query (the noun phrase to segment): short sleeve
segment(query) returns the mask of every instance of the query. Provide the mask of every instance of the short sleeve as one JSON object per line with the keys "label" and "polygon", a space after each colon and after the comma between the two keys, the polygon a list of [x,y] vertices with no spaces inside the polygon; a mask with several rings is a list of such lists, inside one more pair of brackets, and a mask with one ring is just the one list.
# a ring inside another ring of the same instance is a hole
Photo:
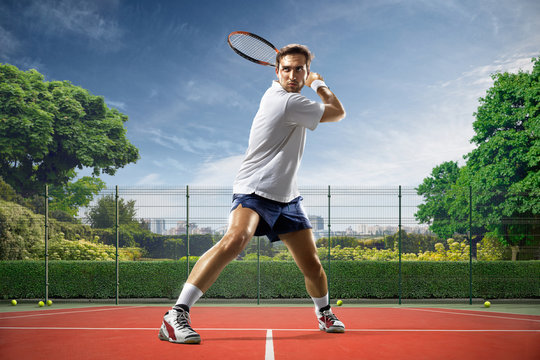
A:
{"label": "short sleeve", "polygon": [[288,100],[286,108],[286,118],[288,122],[295,125],[307,128],[314,131],[321,119],[325,109],[323,104],[311,100],[299,94],[292,94]]}

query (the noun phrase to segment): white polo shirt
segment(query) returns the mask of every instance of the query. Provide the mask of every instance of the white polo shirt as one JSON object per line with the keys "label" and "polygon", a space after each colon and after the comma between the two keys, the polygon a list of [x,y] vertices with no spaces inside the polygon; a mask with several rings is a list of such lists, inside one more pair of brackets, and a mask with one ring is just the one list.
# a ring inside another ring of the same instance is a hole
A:
{"label": "white polo shirt", "polygon": [[248,148],[241,166],[233,185],[233,193],[238,194],[249,194],[254,193],[268,199],[286,203],[299,196],[296,179],[305,144],[306,129],[315,130],[324,112],[324,105],[307,98],[298,93],[289,93],[275,80],[272,85],[265,93],[261,100],[259,109],[253,121],[250,133]]}

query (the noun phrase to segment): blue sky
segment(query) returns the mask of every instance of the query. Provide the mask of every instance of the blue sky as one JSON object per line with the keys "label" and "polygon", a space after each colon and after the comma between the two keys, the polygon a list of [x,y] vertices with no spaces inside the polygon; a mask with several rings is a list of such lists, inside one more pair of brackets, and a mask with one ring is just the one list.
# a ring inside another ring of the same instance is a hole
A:
{"label": "blue sky", "polygon": [[[232,52],[226,43],[226,35],[233,30],[251,31],[268,39],[278,47],[291,43],[307,44],[315,54],[312,70],[320,73],[347,109],[347,118],[338,124],[323,124],[309,134],[299,177],[299,185],[418,185],[437,164],[451,160],[463,162],[463,156],[471,150],[472,124],[479,99],[492,84],[490,74],[499,71],[531,70],[531,58],[540,56],[540,1],[463,1],[443,0],[321,1],[279,0],[271,2],[241,1],[180,1],[74,0],[6,1],[0,2],[0,62],[12,64],[24,70],[35,68],[49,80],[67,80],[105,98],[106,102],[129,116],[127,137],[140,150],[141,160],[118,170],[115,176],[100,176],[109,185],[231,185],[247,145],[250,126],[261,96],[275,77],[272,69],[247,62]],[[317,100],[311,89],[303,89],[304,95]]]}

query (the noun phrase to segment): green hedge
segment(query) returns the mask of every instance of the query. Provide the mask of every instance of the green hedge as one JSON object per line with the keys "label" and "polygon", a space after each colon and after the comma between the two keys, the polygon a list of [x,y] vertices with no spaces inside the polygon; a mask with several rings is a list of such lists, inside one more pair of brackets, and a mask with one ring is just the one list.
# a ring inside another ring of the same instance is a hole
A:
{"label": "green hedge", "polygon": [[[399,296],[398,263],[393,261],[333,261],[329,272],[330,290],[333,298],[395,298]],[[116,276],[115,263],[110,261],[49,261],[49,298],[80,298],[97,299],[116,298]],[[500,262],[474,262],[472,267],[473,279],[472,288],[474,298],[540,298],[540,261]],[[438,298],[467,298],[469,294],[469,262],[402,262],[402,299]],[[120,298],[176,298],[186,278],[186,261],[158,261],[132,262],[120,262]],[[0,261],[0,294],[4,299],[15,298],[19,299],[44,297],[44,261]],[[260,262],[261,298],[307,298],[303,277],[295,262]],[[234,261],[226,267],[216,282],[204,296],[210,298],[256,298],[258,281],[256,261]]]}

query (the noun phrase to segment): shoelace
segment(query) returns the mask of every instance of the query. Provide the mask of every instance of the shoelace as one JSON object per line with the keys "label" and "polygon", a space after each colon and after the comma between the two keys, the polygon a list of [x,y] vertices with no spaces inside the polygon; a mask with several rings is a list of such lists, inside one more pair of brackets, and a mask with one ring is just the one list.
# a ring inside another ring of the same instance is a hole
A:
{"label": "shoelace", "polygon": [[324,311],[322,314],[322,316],[327,318],[333,321],[337,321],[338,320],[337,318],[332,312],[328,311]]}
{"label": "shoelace", "polygon": [[178,312],[178,314],[176,320],[180,325],[183,325],[191,329],[190,323],[191,325],[190,317],[189,313],[184,311],[181,312]]}

